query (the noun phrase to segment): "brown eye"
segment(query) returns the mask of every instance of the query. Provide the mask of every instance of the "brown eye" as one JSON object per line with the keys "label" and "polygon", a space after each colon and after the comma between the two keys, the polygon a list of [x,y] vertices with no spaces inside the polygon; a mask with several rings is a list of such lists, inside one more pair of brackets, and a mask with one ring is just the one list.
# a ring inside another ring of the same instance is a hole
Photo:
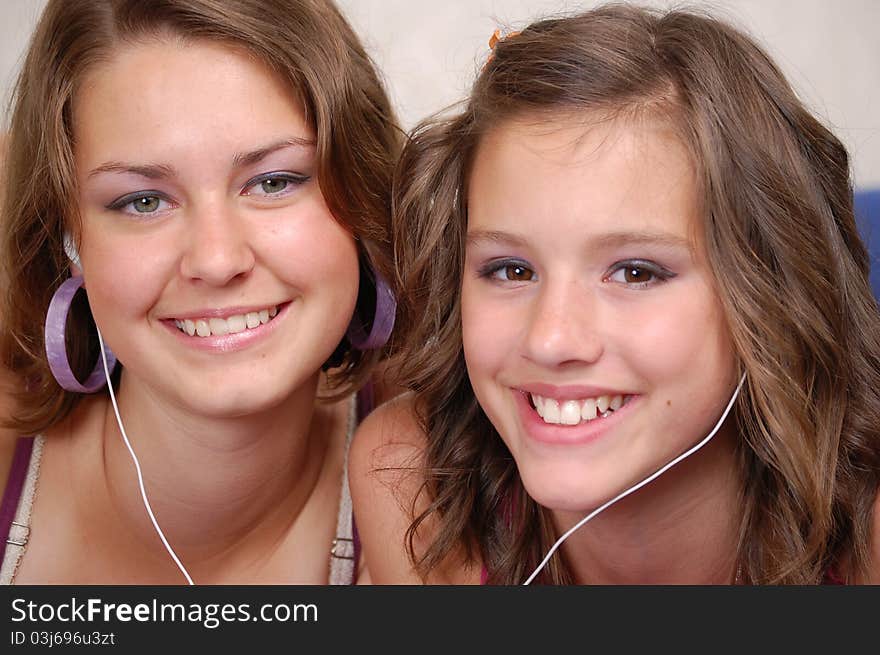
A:
{"label": "brown eye", "polygon": [[643,268],[631,266],[623,269],[623,273],[624,281],[628,284],[635,284],[648,282],[652,280],[654,276],[653,273]]}
{"label": "brown eye", "polygon": [[516,260],[490,260],[478,268],[478,273],[480,277],[490,280],[494,283],[503,285],[512,282],[518,283],[533,282],[538,281],[538,276],[528,263]]}
{"label": "brown eye", "polygon": [[605,279],[606,282],[612,282],[630,289],[649,289],[670,279],[676,277],[675,273],[655,262],[639,260],[630,260],[616,263],[612,266],[611,270]]}
{"label": "brown eye", "polygon": [[512,264],[505,266],[503,270],[505,279],[512,281],[529,281],[533,279],[534,275],[533,270],[521,265]]}

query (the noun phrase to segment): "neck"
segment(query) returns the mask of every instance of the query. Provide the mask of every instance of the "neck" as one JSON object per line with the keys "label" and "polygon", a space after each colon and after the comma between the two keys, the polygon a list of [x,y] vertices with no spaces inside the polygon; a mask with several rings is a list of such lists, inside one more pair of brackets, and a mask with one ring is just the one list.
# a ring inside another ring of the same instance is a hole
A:
{"label": "neck", "polygon": [[[241,417],[197,417],[158,401],[146,390],[124,378],[117,399],[126,434],[139,461],[148,498],[154,514],[169,543],[195,578],[194,570],[229,560],[235,555],[253,560],[256,552],[268,552],[287,535],[318,480],[329,445],[321,425],[328,422],[315,408],[317,376],[283,403],[265,411]],[[134,465],[124,443],[109,401],[104,421],[104,467],[108,493],[121,521],[141,543],[164,550],[143,505]]]}
{"label": "neck", "polygon": [[[736,579],[736,555],[741,515],[741,488],[735,460],[733,435],[721,431],[709,444],[636,492],[618,501],[570,536],[562,547],[566,561],[577,581],[583,584],[730,584]],[[570,528],[588,513],[579,514],[556,512],[554,518],[559,534]]]}

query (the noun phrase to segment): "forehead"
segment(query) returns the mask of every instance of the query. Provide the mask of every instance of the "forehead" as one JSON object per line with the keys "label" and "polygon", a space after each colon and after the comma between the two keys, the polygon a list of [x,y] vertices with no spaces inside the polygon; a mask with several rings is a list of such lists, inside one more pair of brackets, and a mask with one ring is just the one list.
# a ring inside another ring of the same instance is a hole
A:
{"label": "forehead", "polygon": [[83,78],[74,98],[72,115],[77,159],[121,155],[111,151],[122,149],[131,152],[126,157],[163,158],[175,154],[175,147],[214,148],[224,144],[231,148],[247,148],[254,139],[261,141],[283,125],[287,132],[298,132],[297,136],[309,137],[314,134],[307,123],[294,89],[249,53],[229,45],[207,41],[189,41],[171,37],[157,38],[118,46],[110,57],[89,69]]}
{"label": "forehead", "polygon": [[626,119],[587,114],[583,116],[520,119],[504,122],[484,135],[476,150],[468,186],[468,228],[484,222],[520,224],[523,229],[533,229],[539,224],[578,231],[624,229],[657,231],[663,229],[694,238],[698,211],[696,175],[690,154],[676,131],[668,122],[649,118]]}

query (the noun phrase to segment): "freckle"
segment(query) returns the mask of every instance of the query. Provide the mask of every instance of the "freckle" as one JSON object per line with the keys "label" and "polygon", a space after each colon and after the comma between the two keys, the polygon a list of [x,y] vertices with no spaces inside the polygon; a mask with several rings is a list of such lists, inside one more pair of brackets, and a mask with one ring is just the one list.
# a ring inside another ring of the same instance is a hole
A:
{"label": "freckle", "polygon": [[667,406],[671,406],[671,401],[669,400],[666,401]]}

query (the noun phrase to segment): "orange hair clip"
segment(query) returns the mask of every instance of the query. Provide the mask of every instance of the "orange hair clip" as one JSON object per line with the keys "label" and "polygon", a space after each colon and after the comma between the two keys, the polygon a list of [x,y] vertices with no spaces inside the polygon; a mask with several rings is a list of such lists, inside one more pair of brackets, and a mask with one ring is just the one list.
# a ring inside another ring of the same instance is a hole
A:
{"label": "orange hair clip", "polygon": [[491,51],[484,65],[484,69],[492,59],[494,55],[494,51],[496,46],[499,42],[517,35],[520,34],[520,31],[513,31],[503,35],[502,34],[500,29],[495,29],[488,42]]}
{"label": "orange hair clip", "polygon": [[497,43],[503,40],[519,35],[521,31],[513,31],[503,35],[502,34],[500,29],[495,29],[493,33],[488,42],[490,49],[494,50]]}
{"label": "orange hair clip", "polygon": [[495,29],[488,42],[488,44],[491,50],[495,50],[494,49],[496,45],[501,39],[501,34],[500,29]]}

